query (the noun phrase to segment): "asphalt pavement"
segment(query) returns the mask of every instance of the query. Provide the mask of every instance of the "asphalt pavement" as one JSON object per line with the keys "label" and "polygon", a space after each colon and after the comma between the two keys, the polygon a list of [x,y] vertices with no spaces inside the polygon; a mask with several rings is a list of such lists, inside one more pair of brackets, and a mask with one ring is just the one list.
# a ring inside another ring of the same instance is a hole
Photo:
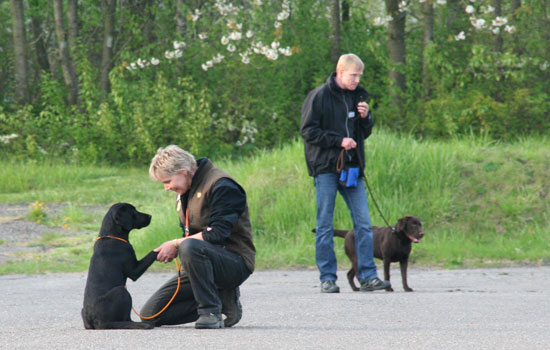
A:
{"label": "asphalt pavement", "polygon": [[[217,330],[195,330],[192,324],[156,328],[152,330],[84,330],[80,315],[86,274],[8,275],[0,276],[0,349],[281,349],[550,349],[550,266],[456,270],[409,269],[409,284],[415,291],[411,293],[403,292],[398,268],[392,269],[393,293],[383,291],[364,293],[351,291],[344,271],[339,271],[340,294],[321,294],[317,270],[296,270],[257,271],[241,286],[241,299],[243,306],[243,319],[233,328]],[[128,281],[128,288],[133,297],[134,304],[139,309],[158,286],[168,279],[169,274],[147,273],[136,282]]]}

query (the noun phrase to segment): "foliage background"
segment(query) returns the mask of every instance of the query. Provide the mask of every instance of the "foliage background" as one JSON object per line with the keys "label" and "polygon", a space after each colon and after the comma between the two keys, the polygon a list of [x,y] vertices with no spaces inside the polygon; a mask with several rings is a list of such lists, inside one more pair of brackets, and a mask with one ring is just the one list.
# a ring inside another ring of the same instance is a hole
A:
{"label": "foliage background", "polygon": [[[0,69],[0,157],[41,159],[51,157],[82,164],[146,164],[158,146],[175,143],[199,155],[219,156],[248,154],[252,151],[288,142],[298,136],[301,103],[308,91],[322,83],[334,68],[330,55],[330,1],[315,0],[269,1],[239,1],[244,9],[223,17],[216,9],[217,4],[233,4],[228,1],[203,1],[119,0],[115,10],[116,33],[109,91],[100,89],[102,34],[105,12],[99,1],[79,0],[79,28],[77,44],[72,49],[80,88],[78,106],[67,104],[67,88],[63,82],[58,56],[51,1],[23,1],[26,17],[41,20],[39,31],[33,32],[27,20],[27,35],[30,100],[22,105],[14,96],[15,72],[10,1],[0,1],[0,59],[3,63]],[[475,30],[465,10],[470,4],[489,23],[496,16],[487,10],[494,1],[439,1],[434,4],[434,40],[426,47],[423,42],[421,2],[407,1],[406,65],[400,68],[407,76],[404,108],[397,111],[388,95],[388,78],[387,27],[376,22],[385,15],[383,2],[348,1],[349,19],[342,21],[340,51],[359,54],[366,66],[362,83],[371,93],[370,102],[378,124],[392,130],[425,138],[475,134],[498,140],[513,140],[524,135],[548,134],[550,126],[550,35],[549,0],[520,1],[517,8],[501,0],[502,14],[515,29],[513,33],[501,32],[497,36],[489,30]],[[252,47],[243,34],[249,29],[254,31],[254,40],[290,48],[291,56],[280,55],[276,61],[260,54],[249,54],[249,64],[243,63],[242,54]],[[34,47],[39,37],[44,37],[51,64],[50,71],[41,70]],[[426,58],[431,77],[430,98],[423,98],[422,66]],[[233,53],[219,39],[239,30],[244,39],[231,41],[237,48]],[[166,52],[173,50],[173,43],[184,41],[180,58],[165,59]],[[153,56],[161,63],[132,70],[128,69],[140,59],[149,62]],[[288,6],[287,16],[276,29],[274,22],[285,2]],[[219,54],[226,58],[206,71],[200,67]],[[177,30],[176,11],[183,13],[186,20],[185,31]],[[502,39],[502,48],[494,49],[497,37]],[[195,11],[200,10],[200,19],[193,21]],[[465,32],[465,40],[456,39],[460,32]]]}

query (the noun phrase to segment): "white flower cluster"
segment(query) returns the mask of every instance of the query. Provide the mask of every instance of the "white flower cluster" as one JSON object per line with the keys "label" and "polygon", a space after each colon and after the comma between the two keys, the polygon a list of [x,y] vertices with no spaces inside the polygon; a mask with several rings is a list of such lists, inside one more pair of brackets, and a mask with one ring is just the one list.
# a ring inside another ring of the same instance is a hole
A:
{"label": "white flower cluster", "polygon": [[214,7],[222,17],[225,17],[231,14],[235,14],[239,12],[239,9],[230,2],[229,3],[225,0],[216,0]]}
{"label": "white flower cluster", "polygon": [[16,134],[11,134],[9,135],[0,135],[0,142],[4,143],[5,144],[9,144],[11,140],[16,138],[20,136]]}
{"label": "white flower cluster", "polygon": [[[160,64],[160,60],[154,57],[149,60],[145,60],[138,58],[135,62],[129,63],[126,67],[126,69],[131,70],[142,69],[151,66],[151,65],[156,66]],[[176,58],[181,58],[183,55],[183,49],[186,45],[186,43],[182,41],[181,42],[175,41],[173,43],[174,51],[165,51],[165,58],[169,60]]]}
{"label": "white flower cluster", "polygon": [[225,57],[219,53],[217,55],[212,58],[212,59],[201,65],[202,69],[206,71],[210,68],[212,68],[214,64],[218,64],[222,62]]}
{"label": "white flower cluster", "polygon": [[[494,13],[495,8],[489,5],[487,6],[481,6],[477,12],[473,4],[476,2],[476,0],[469,0],[472,4],[468,4],[465,8],[465,12],[470,15],[469,19],[472,26],[477,30],[481,30],[486,29],[496,35],[500,33],[502,26],[504,31],[510,33],[514,33],[516,29],[513,25],[508,25],[508,21],[507,17],[497,16],[489,22],[486,19],[476,16],[476,13],[479,13],[483,15],[489,15]],[[459,35],[455,36],[455,40],[464,40],[463,36]]]}
{"label": "white flower cluster", "polygon": [[459,34],[454,36],[454,38],[456,41],[465,40],[466,38],[466,36],[464,32],[465,31],[461,31]]}
{"label": "white flower cluster", "polygon": [[200,18],[201,13],[199,9],[195,9],[194,13],[191,14],[191,19],[193,22],[197,22]]}
{"label": "white flower cluster", "polygon": [[274,27],[277,28],[281,27],[281,22],[289,18],[290,14],[290,9],[289,0],[284,0],[282,6],[282,11],[277,15],[277,19],[274,24]]}
{"label": "white flower cluster", "polygon": [[[243,139],[236,142],[236,145],[240,147],[244,145],[249,142],[254,144],[255,138],[254,140],[254,135],[258,133],[255,122],[246,120],[244,120],[243,124],[241,130],[241,135],[244,135]],[[244,115],[243,118],[244,119]]]}
{"label": "white flower cluster", "polygon": [[378,17],[374,18],[373,23],[374,26],[384,26],[389,22],[393,20],[393,17],[389,15],[385,17]]}
{"label": "white flower cluster", "polygon": [[[227,51],[231,53],[238,53],[243,64],[250,64],[250,55],[255,54],[263,55],[270,60],[277,60],[280,54],[287,56],[292,55],[290,47],[280,48],[280,43],[276,40],[269,45],[265,45],[261,42],[252,41],[249,47],[242,50],[238,49],[238,43],[243,39],[251,39],[256,35],[250,28],[244,33],[242,23],[236,23],[232,20],[227,23],[227,27],[231,30],[228,34],[222,36],[220,41]],[[282,22],[290,17],[290,0],[283,0],[282,9],[277,15],[274,24],[275,29],[282,26]],[[217,0],[215,7],[221,15],[226,16],[232,13],[238,13],[239,9],[231,4],[224,0]],[[215,61],[210,60],[201,65],[202,69],[206,71],[214,66]],[[257,0],[253,4],[260,7],[263,1]]]}
{"label": "white flower cluster", "polygon": [[252,44],[252,49],[254,53],[264,55],[267,59],[272,60],[277,60],[280,54],[287,56],[291,56],[292,54],[290,47],[280,48],[280,42],[272,42],[271,45],[265,45],[261,42],[256,42]]}

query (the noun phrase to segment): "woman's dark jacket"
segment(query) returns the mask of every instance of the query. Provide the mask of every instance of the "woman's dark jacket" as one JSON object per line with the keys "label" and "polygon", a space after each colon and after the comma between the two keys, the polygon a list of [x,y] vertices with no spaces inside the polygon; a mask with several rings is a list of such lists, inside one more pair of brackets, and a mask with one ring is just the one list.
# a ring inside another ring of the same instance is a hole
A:
{"label": "woman's dark jacket", "polygon": [[[309,175],[314,176],[324,173],[337,173],[336,166],[339,154],[342,149],[341,144],[344,137],[351,137],[357,144],[355,158],[359,156],[360,163],[364,169],[365,162],[364,141],[371,133],[374,124],[370,110],[367,118],[348,119],[348,113],[354,111],[358,116],[357,105],[360,101],[365,101],[368,97],[368,93],[363,87],[359,86],[354,90],[342,90],[335,81],[336,73],[332,73],[324,84],[313,90],[309,93],[303,104],[300,131],[305,143],[305,156]],[[353,134],[349,134],[351,129]]]}

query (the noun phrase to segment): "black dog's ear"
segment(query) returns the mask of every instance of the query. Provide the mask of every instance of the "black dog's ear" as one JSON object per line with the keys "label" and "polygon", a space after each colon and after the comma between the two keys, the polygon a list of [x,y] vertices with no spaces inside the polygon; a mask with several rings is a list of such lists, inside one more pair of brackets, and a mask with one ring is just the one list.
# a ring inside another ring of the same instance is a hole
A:
{"label": "black dog's ear", "polygon": [[131,204],[125,204],[118,207],[113,216],[113,221],[126,232],[128,232],[133,229],[133,221],[134,214],[136,210]]}

